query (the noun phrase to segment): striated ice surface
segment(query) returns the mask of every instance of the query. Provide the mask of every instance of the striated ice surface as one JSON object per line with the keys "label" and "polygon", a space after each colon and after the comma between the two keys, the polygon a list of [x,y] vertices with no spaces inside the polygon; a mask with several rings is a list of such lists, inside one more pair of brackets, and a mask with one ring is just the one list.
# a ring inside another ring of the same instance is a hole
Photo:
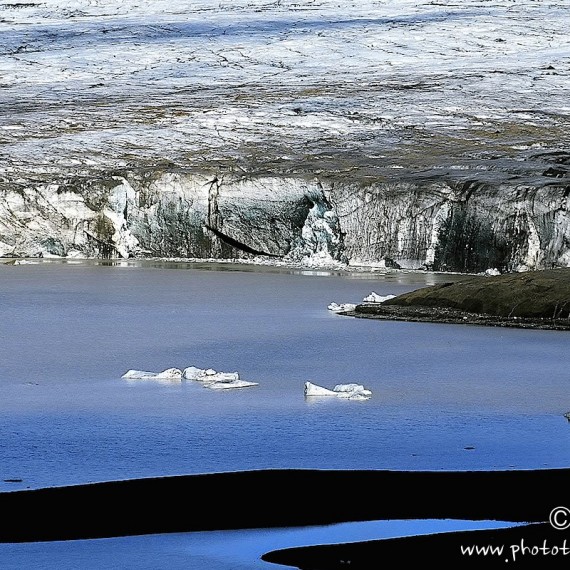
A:
{"label": "striated ice surface", "polygon": [[[11,106],[10,113],[3,116],[0,134],[7,172],[22,173],[22,165],[39,172],[70,171],[72,167],[119,168],[138,162],[171,161],[179,166],[232,161],[246,170],[254,159],[296,166],[301,157],[325,165],[335,153],[342,169],[353,150],[363,152],[371,165],[383,165],[394,170],[407,169],[403,148],[418,161],[435,142],[452,155],[462,133],[467,150],[494,152],[501,149],[502,137],[493,136],[495,128],[527,127],[509,140],[512,150],[540,150],[558,138],[562,115],[569,109],[566,97],[570,18],[565,0],[547,2],[496,0],[435,3],[429,0],[348,1],[316,0],[309,3],[222,0],[215,2],[108,0],[47,0],[40,3],[1,3],[0,103]],[[412,136],[420,143],[416,149],[405,149]],[[470,167],[460,161],[453,166],[459,171]]]}

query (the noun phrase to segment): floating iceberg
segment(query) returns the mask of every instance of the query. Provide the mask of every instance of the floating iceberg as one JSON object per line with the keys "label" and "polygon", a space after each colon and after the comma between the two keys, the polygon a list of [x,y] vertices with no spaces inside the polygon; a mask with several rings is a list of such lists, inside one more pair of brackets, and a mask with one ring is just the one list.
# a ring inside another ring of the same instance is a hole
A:
{"label": "floating iceberg", "polygon": [[192,366],[184,369],[182,376],[184,379],[205,382],[227,382],[239,380],[239,374],[236,372],[218,372],[213,369],[202,369]]}
{"label": "floating iceberg", "polygon": [[394,295],[389,295],[383,296],[379,295],[373,291],[367,296],[362,300],[365,302],[383,303],[385,301],[397,297]]}
{"label": "floating iceberg", "polygon": [[203,369],[190,366],[183,370],[182,377],[188,380],[195,380],[202,383],[204,387],[213,390],[227,390],[233,388],[248,388],[252,386],[257,386],[258,382],[248,382],[241,380],[237,372],[218,372],[212,368]]}
{"label": "floating iceberg", "polygon": [[338,393],[323,387],[317,385],[310,382],[305,382],[304,388],[304,392],[305,396],[338,396]]}
{"label": "floating iceberg", "polygon": [[353,393],[349,393],[351,394],[347,396],[343,396],[340,392],[338,396],[342,398],[343,397],[344,397],[351,400],[368,400],[370,397],[370,395],[367,395],[363,392],[357,392]]}
{"label": "floating iceberg", "polygon": [[352,397],[358,394],[364,397],[370,397],[373,393],[362,385],[354,383],[350,383],[348,384],[342,384],[336,385],[333,389],[334,392],[337,393],[338,397]]}
{"label": "floating iceberg", "polygon": [[203,369],[191,366],[182,370],[177,368],[170,368],[158,373],[154,372],[132,369],[127,371],[121,378],[126,379],[141,379],[145,380],[172,381],[192,380],[200,382],[206,387],[211,389],[218,390],[241,388],[257,386],[256,382],[245,381],[240,379],[238,372],[219,372],[213,369]]}
{"label": "floating iceberg", "polygon": [[339,312],[352,311],[356,308],[356,304],[346,303],[338,304],[334,302],[333,302],[328,305],[328,309],[333,312],[337,313]]}
{"label": "floating iceberg", "polygon": [[146,379],[169,380],[182,380],[182,370],[175,368],[170,368],[158,373],[132,369],[127,371],[121,378],[126,379]]}
{"label": "floating iceberg", "polygon": [[182,377],[187,380],[192,380],[200,382],[206,387],[211,389],[218,390],[250,387],[259,385],[258,383],[241,380],[238,372],[219,372],[213,369],[201,369],[194,366],[191,366],[184,369],[182,373]]}
{"label": "floating iceberg", "polygon": [[361,385],[353,383],[347,384],[337,384],[332,390],[315,384],[309,381],[306,381],[304,387],[304,392],[305,396],[331,396],[354,400],[365,400],[371,398],[372,392]]}
{"label": "floating iceberg", "polygon": [[259,384],[255,382],[246,381],[242,380],[229,380],[227,381],[220,381],[206,382],[205,387],[215,390],[233,389],[238,388],[243,388],[256,386]]}
{"label": "floating iceberg", "polygon": [[[336,313],[340,313],[350,311],[354,311],[357,305],[350,303],[341,303],[331,302],[328,306],[329,310]],[[377,303],[382,303],[386,301],[395,297],[395,295],[389,295],[383,296],[379,295],[373,291],[363,299],[364,302]]]}

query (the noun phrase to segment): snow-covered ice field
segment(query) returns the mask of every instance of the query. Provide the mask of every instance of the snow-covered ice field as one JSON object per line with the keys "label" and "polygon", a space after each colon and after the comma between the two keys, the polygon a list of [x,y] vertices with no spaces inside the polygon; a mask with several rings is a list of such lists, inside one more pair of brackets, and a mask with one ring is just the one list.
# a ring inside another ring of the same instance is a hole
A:
{"label": "snow-covered ice field", "polygon": [[504,0],[472,0],[449,2],[398,0],[343,2],[319,0],[305,2],[253,0],[243,1],[47,0],[40,2],[0,2],[0,160],[4,184],[35,173],[72,171],[74,167],[110,169],[131,165],[228,166],[248,171],[254,167],[316,170],[426,168],[442,164],[458,168],[492,157],[511,159],[567,142],[570,107],[568,96],[570,65],[570,12],[566,1]]}

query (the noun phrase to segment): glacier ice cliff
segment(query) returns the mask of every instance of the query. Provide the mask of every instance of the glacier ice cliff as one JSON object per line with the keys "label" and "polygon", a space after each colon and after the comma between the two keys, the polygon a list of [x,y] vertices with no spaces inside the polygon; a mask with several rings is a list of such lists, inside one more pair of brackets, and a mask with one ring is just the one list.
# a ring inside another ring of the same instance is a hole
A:
{"label": "glacier ice cliff", "polygon": [[262,255],[297,262],[339,262],[355,265],[382,264],[388,267],[419,268],[460,271],[483,271],[492,267],[505,271],[570,265],[570,185],[498,183],[444,179],[422,183],[343,182],[287,175],[248,177],[152,171],[151,175],[129,172],[104,178],[65,181],[21,189],[1,189],[0,218],[0,256],[160,257],[245,259]]}
{"label": "glacier ice cliff", "polygon": [[320,183],[287,177],[246,178],[198,173],[153,172],[149,174],[132,172],[93,179],[70,179],[58,183],[24,188],[0,190],[0,255],[32,256],[37,255],[107,257],[134,257],[141,256],[199,258],[235,258],[260,255],[299,261],[314,255],[326,260],[340,260],[344,254],[343,237],[338,218]]}
{"label": "glacier ice cliff", "polygon": [[570,151],[568,90],[570,86],[570,14],[565,1],[501,0],[455,3],[418,0],[348,1],[316,0],[306,5],[285,0],[271,4],[260,0],[185,3],[181,0],[142,2],[131,0],[45,0],[41,2],[0,4],[0,257],[149,257],[249,259],[259,256],[303,264],[366,265],[458,271],[511,270],[570,266]]}

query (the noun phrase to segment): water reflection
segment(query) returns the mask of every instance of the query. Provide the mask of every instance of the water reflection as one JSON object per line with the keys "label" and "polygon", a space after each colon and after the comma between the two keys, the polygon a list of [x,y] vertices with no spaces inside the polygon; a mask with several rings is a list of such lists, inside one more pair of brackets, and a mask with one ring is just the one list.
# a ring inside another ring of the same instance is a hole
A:
{"label": "water reflection", "polygon": [[431,285],[464,279],[466,275],[458,273],[445,273],[431,272],[420,269],[395,269],[370,266],[348,266],[315,268],[295,265],[290,263],[271,261],[256,262],[252,260],[187,259],[183,258],[170,259],[166,258],[126,259],[116,258],[104,259],[58,258],[35,258],[33,259],[10,259],[4,263],[33,264],[52,264],[94,266],[125,268],[148,268],[178,270],[184,270],[193,269],[203,271],[223,272],[232,271],[264,273],[277,273],[321,277],[341,277],[350,279],[384,281],[399,284],[420,283],[424,285]]}

